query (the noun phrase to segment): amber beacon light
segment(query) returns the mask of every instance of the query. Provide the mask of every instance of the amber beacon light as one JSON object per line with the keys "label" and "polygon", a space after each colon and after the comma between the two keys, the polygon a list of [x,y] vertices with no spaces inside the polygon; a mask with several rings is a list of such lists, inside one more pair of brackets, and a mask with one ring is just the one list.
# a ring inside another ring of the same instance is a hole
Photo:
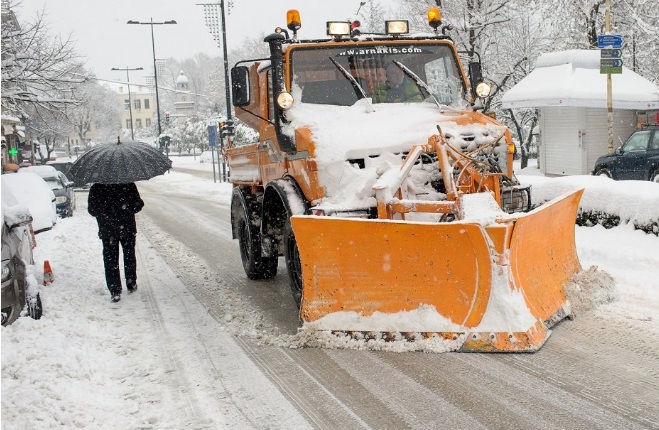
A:
{"label": "amber beacon light", "polygon": [[437,30],[438,27],[441,23],[441,13],[438,8],[434,7],[431,7],[427,12],[428,23],[433,29]]}

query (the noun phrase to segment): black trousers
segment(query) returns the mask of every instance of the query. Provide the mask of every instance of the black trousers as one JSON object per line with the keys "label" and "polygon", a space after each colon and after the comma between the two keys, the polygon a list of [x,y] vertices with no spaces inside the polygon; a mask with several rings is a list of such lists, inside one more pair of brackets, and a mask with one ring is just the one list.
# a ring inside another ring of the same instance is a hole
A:
{"label": "black trousers", "polygon": [[125,237],[111,237],[102,239],[103,247],[103,255],[106,281],[107,287],[111,295],[120,294],[122,290],[119,262],[119,247],[120,243],[123,253],[124,271],[127,287],[136,283],[136,256],[135,251],[136,239],[135,235],[128,235]]}

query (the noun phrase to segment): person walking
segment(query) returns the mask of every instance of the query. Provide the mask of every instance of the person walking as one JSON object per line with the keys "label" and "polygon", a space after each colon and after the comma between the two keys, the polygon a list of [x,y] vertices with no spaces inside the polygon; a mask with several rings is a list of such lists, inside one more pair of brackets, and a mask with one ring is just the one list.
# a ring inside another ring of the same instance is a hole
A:
{"label": "person walking", "polygon": [[119,264],[119,245],[121,245],[123,254],[124,272],[127,290],[130,294],[137,289],[136,276],[136,260],[135,249],[137,228],[136,227],[135,214],[141,210],[144,204],[134,183],[122,184],[107,184],[95,183],[90,188],[88,200],[88,213],[97,219],[99,230],[98,234],[103,243],[103,257],[107,287],[110,293],[112,302],[117,302],[121,300],[122,287]]}

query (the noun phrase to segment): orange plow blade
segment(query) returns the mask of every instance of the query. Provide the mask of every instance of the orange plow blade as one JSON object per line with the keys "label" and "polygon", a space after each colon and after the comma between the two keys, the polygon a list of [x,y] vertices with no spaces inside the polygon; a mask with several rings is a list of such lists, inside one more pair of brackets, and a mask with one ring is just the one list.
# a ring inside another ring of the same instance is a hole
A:
{"label": "orange plow blade", "polygon": [[298,246],[302,266],[303,294],[300,313],[304,330],[373,333],[409,333],[463,340],[460,351],[534,351],[542,346],[550,333],[550,327],[570,312],[562,286],[580,269],[574,242],[574,223],[582,190],[573,194],[558,198],[529,213],[507,217],[485,226],[473,222],[429,223],[389,220],[372,220],[309,216],[295,216],[291,219]]}

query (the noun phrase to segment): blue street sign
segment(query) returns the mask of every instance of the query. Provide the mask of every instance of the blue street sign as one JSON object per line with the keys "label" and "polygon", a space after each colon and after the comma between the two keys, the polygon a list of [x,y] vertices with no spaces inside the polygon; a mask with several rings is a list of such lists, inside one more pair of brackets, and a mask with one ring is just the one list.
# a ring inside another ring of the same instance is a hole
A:
{"label": "blue street sign", "polygon": [[602,49],[603,48],[613,48],[617,49],[622,48],[623,43],[623,39],[621,35],[598,35],[597,40],[598,48]]}
{"label": "blue street sign", "polygon": [[620,59],[622,56],[622,49],[601,49],[600,51],[601,55],[601,59]]}
{"label": "blue street sign", "polygon": [[217,146],[216,139],[216,129],[214,125],[210,125],[208,126],[209,146],[211,147],[215,147]]}

